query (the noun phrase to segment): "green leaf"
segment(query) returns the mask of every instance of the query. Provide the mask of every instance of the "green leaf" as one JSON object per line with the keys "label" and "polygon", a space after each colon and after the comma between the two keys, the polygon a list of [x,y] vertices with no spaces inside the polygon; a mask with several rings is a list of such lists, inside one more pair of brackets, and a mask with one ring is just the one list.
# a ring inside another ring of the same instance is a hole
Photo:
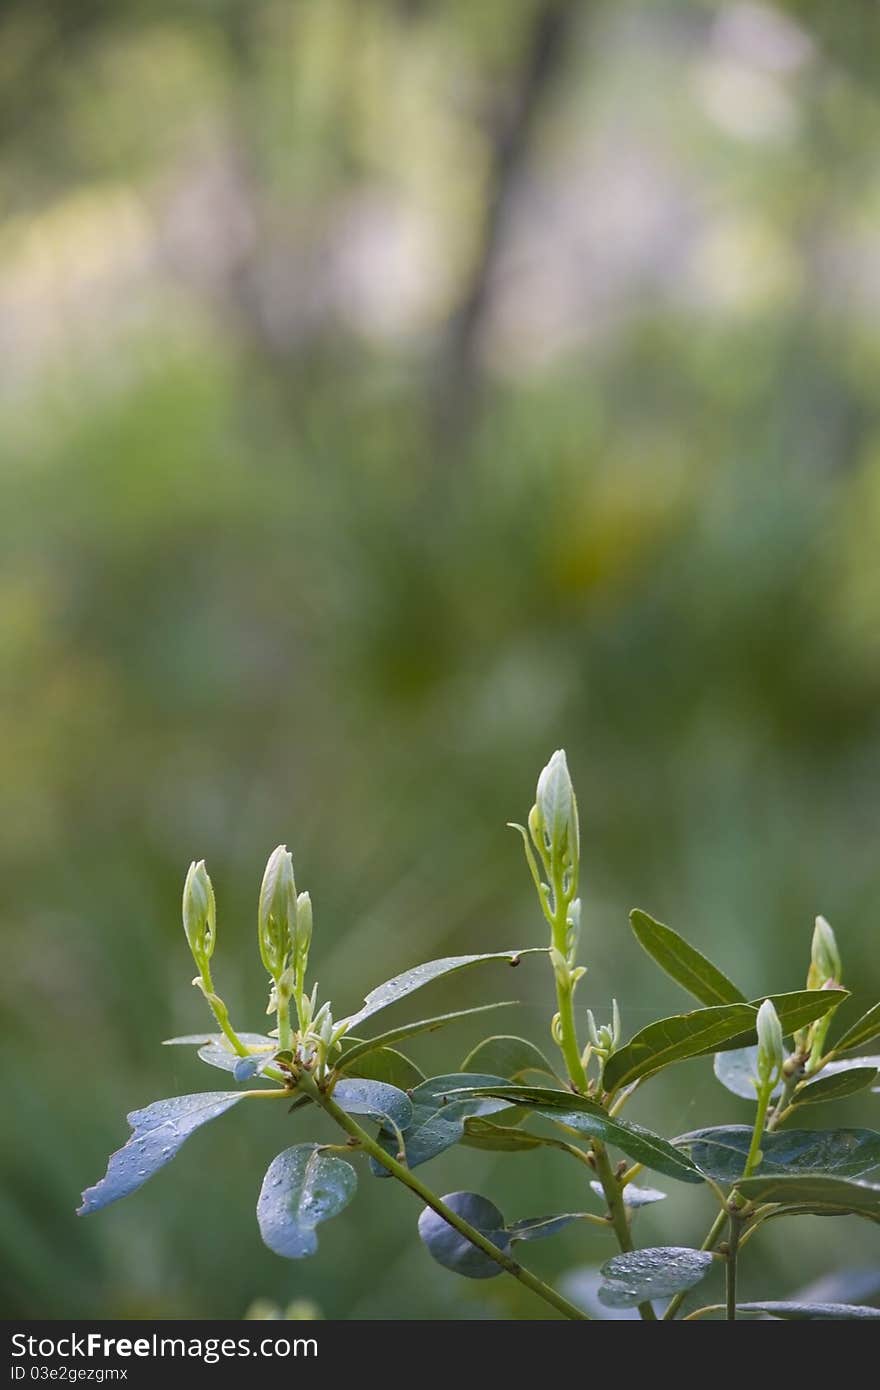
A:
{"label": "green leaf", "polygon": [[315,1229],[320,1223],[337,1214],[353,1199],[357,1185],[356,1172],[344,1159],[324,1153],[319,1145],[308,1143],[294,1146],[284,1151],[273,1160],[265,1174],[257,1206],[257,1218],[263,1242],[275,1253],[287,1258],[297,1259],[314,1254],[318,1244]]}
{"label": "green leaf", "polygon": [[785,1205],[805,1204],[811,1207],[833,1208],[839,1213],[865,1214],[880,1220],[880,1185],[819,1173],[791,1174],[782,1175],[770,1173],[764,1175],[756,1175],[737,1181],[737,1187],[742,1195],[754,1201],[779,1203]]}
{"label": "green leaf", "polygon": [[700,1183],[703,1179],[695,1164],[668,1141],[640,1126],[611,1117],[601,1106],[587,1098],[564,1091],[518,1085],[493,1085],[467,1088],[457,1093],[466,1097],[490,1096],[526,1107],[564,1127],[614,1145],[634,1160],[680,1181]]}
{"label": "green leaf", "polygon": [[[760,1175],[825,1174],[853,1177],[869,1171],[880,1164],[880,1133],[862,1129],[839,1129],[824,1131],[792,1130],[767,1133],[761,1139],[762,1159],[755,1172]],[[741,1177],[752,1136],[752,1127],[739,1125],[704,1129],[681,1136],[674,1141],[679,1148],[686,1149],[699,1169],[717,1182],[734,1183]]]}
{"label": "green leaf", "polygon": [[392,1029],[374,1038],[363,1040],[350,1040],[350,1046],[348,1037],[343,1039],[343,1054],[338,1064],[338,1069],[347,1071],[353,1063],[374,1051],[388,1045],[425,1032],[436,1031],[455,1021],[487,1012],[498,1008],[511,1006],[517,1001],[501,1001],[421,1020]]}
{"label": "green leaf", "polygon": [[550,1063],[540,1049],[529,1041],[515,1036],[501,1035],[487,1038],[477,1045],[464,1060],[461,1067],[461,1072],[473,1072],[488,1073],[514,1080],[520,1079],[523,1074],[531,1071],[543,1073],[555,1079],[556,1075]]}
{"label": "green leaf", "polygon": [[[714,1071],[717,1078],[728,1091],[755,1104],[757,1093],[756,1087],[757,1075],[757,1045],[730,1051],[716,1052],[714,1060]],[[777,1099],[783,1089],[781,1081],[774,1089],[770,1099]]]}
{"label": "green leaf", "polygon": [[[198,1046],[198,1056],[203,1062],[233,1075],[239,1080],[246,1080],[257,1074],[266,1066],[270,1065],[278,1046],[277,1039],[254,1033],[243,1033],[238,1035],[245,1046],[254,1050],[254,1058],[244,1058],[237,1054],[222,1033],[211,1033],[206,1031],[200,1034],[191,1034],[164,1040],[163,1046]],[[243,1074],[236,1074],[239,1064],[249,1062],[251,1067],[244,1069]]]}
{"label": "green leaf", "polygon": [[608,1091],[615,1091],[660,1070],[671,1063],[704,1054],[748,1028],[756,1016],[754,1007],[743,1002],[710,1007],[660,1020],[647,1026],[611,1055],[604,1067],[603,1084]]}
{"label": "green leaf", "polygon": [[636,909],[630,913],[631,926],[640,944],[662,969],[706,1006],[746,1002],[745,997],[730,980],[701,953],[670,928],[658,922],[643,911]]}
{"label": "green leaf", "polygon": [[765,1314],[777,1319],[788,1320],[873,1320],[880,1319],[880,1309],[868,1306],[840,1303],[806,1303],[765,1301],[737,1304],[737,1313],[756,1314]]}
{"label": "green leaf", "polygon": [[492,1151],[515,1152],[533,1151],[545,1147],[549,1147],[568,1152],[570,1147],[563,1141],[506,1126],[501,1126],[479,1117],[468,1117],[464,1124],[464,1134],[462,1142],[471,1147]]}
{"label": "green leaf", "polygon": [[173,1158],[187,1138],[204,1124],[222,1114],[245,1097],[245,1092],[208,1092],[164,1099],[127,1115],[127,1121],[133,1132],[127,1143],[110,1157],[106,1174],[98,1183],[83,1192],[78,1215],[85,1215],[100,1209],[140,1188],[149,1178]]}
{"label": "green leaf", "polygon": [[598,1296],[603,1305],[614,1308],[634,1307],[643,1302],[672,1295],[692,1288],[703,1279],[715,1259],[711,1253],[684,1247],[655,1247],[628,1252],[612,1257],[601,1266],[601,1272],[606,1282],[599,1290]]}
{"label": "green leaf", "polygon": [[[502,1267],[476,1247],[430,1207],[425,1207],[420,1216],[418,1224],[419,1236],[435,1261],[461,1276],[476,1279],[492,1278],[504,1272]],[[474,1193],[458,1192],[444,1196],[442,1200],[455,1214],[462,1217],[504,1252],[509,1251],[510,1239],[504,1228],[504,1216],[488,1199]]]}
{"label": "green leaf", "polygon": [[[404,1132],[405,1157],[408,1168],[414,1168],[459,1142],[463,1136],[465,1119],[474,1115],[488,1115],[507,1108],[507,1102],[482,1096],[463,1096],[457,1092],[467,1081],[490,1085],[505,1085],[503,1078],[465,1074],[450,1074],[429,1079],[413,1089],[410,1096],[413,1110],[412,1118]],[[378,1136],[378,1141],[392,1156],[398,1152],[398,1137],[383,1129]],[[371,1171],[378,1177],[390,1176],[378,1161],[370,1158]]]}
{"label": "green leaf", "polygon": [[823,1075],[799,1088],[793,1096],[793,1104],[798,1105],[822,1102],[841,1098],[853,1094],[870,1086],[878,1077],[878,1067],[854,1067],[836,1074]]}
{"label": "green leaf", "polygon": [[[501,1212],[491,1201],[475,1193],[457,1192],[443,1197],[442,1201],[454,1212],[465,1219],[506,1254],[515,1242],[543,1239],[554,1235],[576,1221],[585,1219],[582,1213],[571,1213],[553,1216],[521,1219],[508,1226]],[[443,1266],[465,1277],[482,1279],[494,1277],[503,1271],[497,1263],[478,1249],[430,1207],[425,1207],[419,1219],[419,1234],[432,1257]]]}
{"label": "green leaf", "polygon": [[835,1052],[849,1051],[863,1046],[880,1035],[880,1001],[870,1009],[848,1029],[834,1046]]}
{"label": "green leaf", "polygon": [[[630,1183],[623,1189],[622,1196],[624,1205],[636,1209],[642,1206],[653,1204],[666,1198],[667,1194],[657,1189],[646,1187],[640,1187]],[[604,1200],[604,1191],[600,1182],[592,1180],[590,1184],[592,1190]]]}
{"label": "green leaf", "polygon": [[407,1057],[397,1050],[389,1047],[384,1047],[360,1056],[350,1063],[344,1055],[338,1066],[339,1071],[344,1075],[385,1082],[408,1092],[426,1080],[424,1073]]}
{"label": "green leaf", "polygon": [[[767,996],[774,1006],[785,1036],[789,1036],[826,1014],[850,996],[847,990],[837,989],[801,990]],[[741,1039],[734,1040],[735,1045],[744,1047],[754,1044],[757,1033],[753,1030]],[[765,1001],[760,998],[751,1002],[756,1010]]]}
{"label": "green leaf", "polygon": [[413,1106],[409,1096],[395,1086],[379,1081],[364,1079],[341,1079],[333,1089],[333,1098],[347,1113],[367,1115],[383,1123],[386,1119],[400,1130],[406,1129],[413,1119]]}
{"label": "green leaf", "polygon": [[367,995],[363,1006],[358,1012],[344,1020],[350,1028],[355,1028],[365,1020],[435,980],[477,964],[494,961],[506,961],[509,965],[517,966],[523,956],[534,954],[546,954],[546,948],[526,948],[521,950],[442,958],[414,967],[383,983]]}

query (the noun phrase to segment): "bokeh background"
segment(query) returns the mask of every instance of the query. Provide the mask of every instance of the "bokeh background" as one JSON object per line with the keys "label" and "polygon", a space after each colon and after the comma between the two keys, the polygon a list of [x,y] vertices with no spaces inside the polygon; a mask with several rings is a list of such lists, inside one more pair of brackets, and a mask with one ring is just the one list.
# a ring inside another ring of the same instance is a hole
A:
{"label": "bokeh background", "polygon": [[[125,1135],[124,1112],[161,1096],[224,1084],[162,1038],[204,1025],[178,911],[188,861],[206,857],[221,904],[216,979],[241,1027],[260,1028],[266,993],[254,945],[256,894],[267,853],[286,840],[316,907],[315,973],[343,1014],[383,977],[431,955],[541,942],[543,935],[518,841],[504,822],[527,815],[538,770],[555,747],[566,746],[583,810],[586,980],[579,998],[605,1016],[616,993],[628,1031],[688,1003],[630,939],[626,911],[638,904],[690,936],[752,993],[801,985],[817,911],[836,926],[856,1013],[876,998],[880,741],[880,135],[878,9],[862,0],[784,4],[643,0],[6,0],[0,15],[0,415],[2,419],[0,781],[4,1123],[0,1193],[0,1286],[5,1316],[240,1317],[255,1299],[313,1298],[328,1318],[537,1317],[543,1309],[512,1281],[473,1285],[441,1271],[418,1246],[410,1194],[363,1180],[357,1205],[323,1230],[319,1258],[289,1265],[261,1247],[253,1207],[265,1165],[306,1123],[238,1112],[205,1129],[138,1196],[83,1222],[73,1208]],[[855,1221],[771,1226],[744,1256],[746,1291],[776,1298],[832,1266],[880,1264],[875,1234]],[[515,1217],[584,1205],[582,1179],[562,1155],[504,1159],[461,1149],[425,1169],[438,1191],[477,1188]],[[552,985],[532,961],[510,977],[501,965],[411,1000],[410,1017],[513,993],[523,1002],[486,1027],[547,1040]],[[632,1116],[671,1133],[749,1113],[696,1062],[647,1087]],[[710,1199],[682,1188],[638,1218],[641,1243],[700,1241],[711,1215]],[[552,1277],[612,1253],[599,1232],[575,1231],[529,1253],[535,1268]],[[453,1070],[481,1033],[464,1027],[412,1045],[424,1069]],[[872,1096],[813,1117],[872,1124]]]}

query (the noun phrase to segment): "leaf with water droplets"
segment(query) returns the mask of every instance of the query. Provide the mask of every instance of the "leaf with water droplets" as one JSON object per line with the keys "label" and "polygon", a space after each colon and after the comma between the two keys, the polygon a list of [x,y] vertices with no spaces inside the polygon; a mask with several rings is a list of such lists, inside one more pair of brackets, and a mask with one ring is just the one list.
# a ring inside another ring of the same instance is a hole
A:
{"label": "leaf with water droplets", "polygon": [[[462,1217],[502,1251],[507,1254],[514,1243],[551,1237],[574,1222],[585,1219],[583,1213],[568,1213],[554,1216],[521,1219],[507,1226],[503,1215],[491,1201],[475,1193],[457,1192],[443,1197],[442,1201],[457,1215]],[[433,1258],[443,1266],[465,1277],[481,1279],[494,1277],[503,1271],[498,1263],[476,1247],[430,1207],[426,1207],[419,1218],[419,1234]]]}
{"label": "leaf with water droplets", "polygon": [[[717,1078],[725,1088],[733,1094],[755,1103],[757,1095],[756,1083],[757,1079],[757,1045],[754,1046],[716,1053],[714,1060],[714,1071]],[[782,1086],[780,1082],[773,1091],[771,1099],[776,1099],[781,1093]]]}
{"label": "leaf with water droplets", "polygon": [[469,1075],[470,1086],[457,1092],[461,1097],[490,1095],[518,1106],[524,1106],[566,1128],[615,1146],[634,1160],[650,1168],[680,1181],[700,1183],[703,1177],[693,1162],[667,1140],[640,1126],[611,1116],[597,1102],[567,1091],[519,1085],[474,1085],[479,1079]]}
{"label": "leaf with water droplets", "polygon": [[504,961],[511,965],[518,965],[522,957],[533,954],[546,954],[546,948],[527,948],[484,954],[441,958],[412,968],[387,981],[368,994],[361,1009],[345,1020],[350,1028],[355,1028],[368,1018],[433,981],[455,972],[483,962]]}
{"label": "leaf with water droplets", "polygon": [[413,1105],[408,1095],[394,1086],[380,1081],[361,1079],[341,1079],[333,1089],[333,1098],[347,1113],[367,1115],[381,1123],[387,1119],[400,1130],[405,1130],[413,1118]]}
{"label": "leaf with water droplets", "polygon": [[243,1057],[235,1051],[222,1033],[207,1033],[193,1034],[164,1040],[163,1046],[198,1045],[198,1056],[203,1062],[233,1075],[236,1080],[246,1080],[262,1072],[271,1062],[278,1047],[277,1040],[255,1033],[243,1033],[238,1036],[245,1046],[255,1050],[251,1057]]}
{"label": "leaf with water droplets", "polygon": [[739,1181],[737,1185],[739,1191],[751,1200],[778,1203],[788,1206],[802,1206],[811,1208],[811,1214],[822,1214],[819,1208],[826,1208],[827,1215],[850,1213],[868,1216],[880,1221],[880,1185],[861,1181],[854,1181],[822,1173],[787,1174],[782,1175],[770,1173],[766,1175],[759,1174]]}
{"label": "leaf with water droplets", "polygon": [[868,1306],[842,1303],[813,1303],[765,1301],[737,1304],[737,1314],[764,1314],[776,1319],[790,1320],[880,1320],[880,1308]]}
{"label": "leaf with water droplets", "polygon": [[[420,1216],[418,1224],[419,1235],[432,1257],[440,1264],[458,1274],[468,1278],[483,1279],[495,1277],[503,1272],[502,1267],[474,1245],[430,1207],[425,1207]],[[477,1194],[468,1192],[457,1192],[445,1196],[442,1200],[454,1213],[465,1220],[506,1254],[509,1250],[510,1238],[504,1227],[504,1216],[493,1203]]]}
{"label": "leaf with water droplets", "polygon": [[106,1174],[96,1185],[83,1191],[79,1215],[89,1214],[137,1190],[156,1172],[173,1158],[187,1138],[199,1127],[222,1114],[246,1096],[244,1092],[208,1092],[160,1100],[143,1109],[131,1112],[126,1119],[133,1132],[127,1143],[110,1157]]}
{"label": "leaf with water droplets", "polygon": [[287,1258],[298,1259],[314,1254],[318,1244],[315,1228],[322,1222],[344,1210],[355,1194],[358,1180],[353,1167],[342,1158],[324,1153],[319,1145],[307,1143],[294,1146],[282,1152],[271,1163],[264,1178],[257,1206],[257,1218],[263,1242],[275,1253]]}
{"label": "leaf with water droplets", "polygon": [[[880,1133],[862,1129],[839,1129],[826,1131],[786,1130],[763,1134],[761,1141],[762,1158],[755,1171],[759,1175],[832,1174],[842,1177],[855,1177],[880,1165]],[[687,1150],[700,1170],[718,1182],[734,1183],[741,1177],[752,1138],[751,1126],[715,1127],[691,1132],[676,1139],[676,1146]]]}
{"label": "leaf with water droplets", "polygon": [[[431,1078],[411,1091],[413,1116],[403,1135],[407,1166],[413,1169],[462,1140],[465,1118],[475,1115],[488,1115],[508,1108],[508,1102],[481,1096],[462,1097],[451,1093],[467,1082],[504,1085],[504,1078],[476,1076],[472,1074],[452,1074]],[[378,1137],[379,1142],[392,1156],[398,1152],[397,1136],[382,1130]],[[371,1157],[370,1167],[377,1177],[389,1176],[387,1169]]]}
{"label": "leaf with water droplets", "polygon": [[625,1253],[613,1257],[602,1265],[601,1272],[606,1282],[599,1290],[598,1297],[605,1306],[616,1308],[634,1307],[643,1302],[672,1295],[690,1289],[702,1280],[713,1262],[713,1255],[709,1252],[683,1247],[653,1247]]}
{"label": "leaf with water droplets", "polygon": [[476,1072],[501,1076],[516,1081],[529,1072],[539,1072],[556,1080],[556,1075],[550,1063],[540,1049],[526,1039],[509,1035],[497,1035],[483,1040],[468,1054],[461,1066],[462,1072]]}
{"label": "leaf with water droplets", "polygon": [[[622,1198],[625,1205],[634,1209],[647,1205],[653,1204],[666,1198],[667,1194],[657,1189],[646,1187],[640,1187],[630,1183],[623,1189]],[[604,1200],[604,1191],[600,1182],[591,1180],[590,1187],[598,1196]]]}

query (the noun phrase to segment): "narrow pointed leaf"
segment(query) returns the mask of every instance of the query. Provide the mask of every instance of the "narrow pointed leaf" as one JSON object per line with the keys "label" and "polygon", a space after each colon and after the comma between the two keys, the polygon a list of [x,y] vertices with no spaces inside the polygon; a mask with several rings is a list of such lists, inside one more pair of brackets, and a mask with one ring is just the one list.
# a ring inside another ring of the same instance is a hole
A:
{"label": "narrow pointed leaf", "polygon": [[636,909],[630,913],[631,926],[640,944],[662,969],[706,1006],[747,1002],[745,997],[731,981],[700,952],[670,928],[658,922],[643,911]]}
{"label": "narrow pointed leaf", "polygon": [[461,1068],[462,1072],[476,1072],[501,1076],[513,1080],[519,1079],[528,1072],[539,1072],[555,1079],[555,1073],[550,1063],[540,1049],[528,1040],[508,1035],[499,1035],[485,1039],[470,1052],[463,1062]]}
{"label": "narrow pointed leaf", "polygon": [[880,1308],[861,1305],[838,1303],[807,1303],[766,1301],[737,1304],[737,1313],[756,1314],[765,1314],[777,1319],[788,1320],[875,1320],[880,1319]]}
{"label": "narrow pointed leaf", "polygon": [[[727,1090],[736,1095],[755,1103],[757,1094],[756,1086],[757,1078],[757,1045],[754,1046],[716,1053],[713,1066],[716,1077]],[[778,1083],[770,1098],[776,1100],[781,1093],[782,1084]]]}
{"label": "narrow pointed leaf", "polygon": [[407,1092],[415,1088],[426,1080],[424,1073],[404,1054],[391,1047],[383,1047],[360,1056],[349,1064],[345,1056],[337,1065],[343,1075],[385,1082]]}
{"label": "narrow pointed leaf", "polygon": [[468,1117],[464,1123],[464,1134],[462,1142],[470,1147],[493,1151],[510,1152],[524,1152],[549,1147],[567,1152],[571,1147],[563,1141],[508,1126],[501,1126],[481,1117]]}
{"label": "narrow pointed leaf", "polygon": [[[848,991],[839,988],[815,990],[800,990],[766,996],[774,1006],[785,1036],[790,1036],[795,1032],[822,1017],[849,997]],[[737,1046],[750,1046],[757,1040],[754,1029],[749,1035],[743,1035],[742,1041],[734,1040]],[[760,998],[750,1002],[757,1011],[765,999]]]}
{"label": "narrow pointed leaf", "polygon": [[[761,1143],[762,1159],[755,1172],[760,1175],[795,1175],[832,1174],[841,1177],[855,1177],[880,1165],[880,1133],[863,1129],[840,1129],[827,1131],[787,1130],[764,1134]],[[741,1177],[751,1141],[752,1127],[740,1125],[710,1128],[692,1132],[675,1140],[675,1144],[688,1152],[699,1169],[718,1182],[735,1183]]]}
{"label": "narrow pointed leaf", "polygon": [[[647,1205],[653,1204],[666,1198],[667,1194],[659,1190],[647,1187],[640,1187],[630,1183],[623,1189],[622,1198],[625,1205],[634,1209]],[[604,1191],[600,1182],[591,1180],[590,1187],[604,1202]]]}
{"label": "narrow pointed leaf", "polygon": [[[235,1080],[245,1080],[261,1072],[271,1061],[278,1048],[277,1040],[264,1035],[253,1033],[240,1033],[239,1037],[244,1045],[254,1050],[252,1057],[244,1058],[237,1054],[222,1033],[211,1033],[207,1031],[200,1034],[191,1034],[164,1040],[163,1046],[197,1046],[199,1059],[210,1065],[235,1076]],[[240,1068],[245,1062],[249,1065]]]}
{"label": "narrow pointed leaf", "polygon": [[361,1009],[346,1020],[350,1028],[356,1028],[365,1020],[435,980],[477,964],[495,961],[504,961],[513,966],[518,965],[522,957],[533,954],[546,954],[545,948],[527,948],[493,953],[442,958],[414,967],[383,983],[367,995]]}
{"label": "narrow pointed leaf", "polygon": [[840,1211],[880,1218],[880,1185],[820,1173],[784,1175],[772,1174],[751,1176],[736,1183],[741,1194],[753,1201],[776,1202],[786,1205],[804,1204],[814,1207],[836,1208]]}
{"label": "narrow pointed leaf", "polygon": [[338,1082],[333,1091],[333,1098],[347,1113],[367,1115],[381,1122],[387,1119],[400,1130],[405,1130],[413,1118],[413,1105],[408,1095],[394,1086],[380,1081],[364,1079],[343,1079]]}
{"label": "narrow pointed leaf", "polygon": [[604,1068],[603,1083],[607,1091],[614,1091],[652,1074],[672,1063],[703,1054],[748,1029],[756,1018],[755,1008],[745,1002],[710,1007],[660,1020],[641,1030],[609,1058]]}
{"label": "narrow pointed leaf", "polygon": [[[419,1235],[432,1257],[440,1264],[458,1274],[468,1278],[483,1279],[495,1277],[503,1272],[502,1267],[477,1248],[431,1208],[427,1206],[420,1215],[418,1225]],[[462,1217],[505,1253],[509,1251],[510,1239],[504,1228],[504,1216],[488,1199],[473,1193],[457,1192],[445,1196],[442,1200],[453,1212]]]}
{"label": "narrow pointed leaf", "polygon": [[847,1030],[839,1041],[834,1045],[835,1051],[840,1052],[850,1051],[863,1046],[880,1036],[880,1001],[870,1009]]}
{"label": "narrow pointed leaf", "polygon": [[374,1051],[397,1042],[422,1033],[435,1031],[457,1021],[503,1007],[510,1007],[517,1001],[500,1001],[425,1019],[410,1023],[388,1031],[371,1039],[353,1041],[346,1047],[347,1038],[343,1040],[343,1055],[338,1064],[340,1070],[348,1071],[352,1064]]}
{"label": "narrow pointed leaf", "polygon": [[794,1093],[793,1104],[798,1105],[822,1102],[842,1098],[858,1092],[872,1085],[879,1073],[877,1067],[856,1067],[831,1075],[823,1075],[801,1087]]}
{"label": "narrow pointed leaf", "polygon": [[665,1297],[690,1289],[703,1279],[715,1259],[711,1253],[684,1247],[653,1247],[629,1252],[612,1257],[600,1267],[605,1282],[598,1292],[599,1301],[611,1308],[633,1307],[643,1302]]}
{"label": "narrow pointed leaf", "polygon": [[322,1222],[337,1214],[351,1201],[356,1191],[357,1181],[355,1170],[345,1159],[323,1153],[317,1144],[300,1144],[285,1150],[272,1161],[264,1178],[257,1206],[257,1218],[263,1242],[276,1254],[295,1259],[315,1254],[318,1244],[315,1228]]}
{"label": "narrow pointed leaf", "polygon": [[222,1114],[244,1098],[244,1092],[207,1092],[160,1100],[143,1109],[131,1112],[126,1118],[133,1132],[127,1143],[110,1157],[106,1174],[96,1185],[84,1191],[78,1214],[85,1215],[102,1208],[140,1188],[149,1178],[172,1159],[189,1136],[204,1124]]}
{"label": "narrow pointed leaf", "polygon": [[510,1224],[506,1229],[511,1243],[522,1241],[531,1241],[550,1237],[565,1229],[573,1223],[584,1219],[584,1213],[567,1213],[554,1216],[522,1219]]}
{"label": "narrow pointed leaf", "polygon": [[[492,1085],[505,1085],[504,1078],[458,1074],[451,1074],[432,1078],[412,1090],[410,1097],[413,1111],[411,1120],[404,1132],[405,1156],[408,1167],[414,1168],[459,1142],[463,1136],[465,1119],[474,1115],[488,1115],[508,1108],[509,1102],[490,1097],[458,1094],[459,1087],[470,1082]],[[378,1141],[390,1154],[397,1155],[398,1141],[394,1134],[384,1130],[379,1132]],[[370,1159],[371,1170],[378,1178],[390,1175],[375,1159]]]}
{"label": "narrow pointed leaf", "polygon": [[634,1160],[680,1181],[699,1183],[704,1179],[695,1164],[679,1149],[663,1138],[640,1126],[611,1117],[601,1106],[585,1097],[558,1090],[517,1085],[471,1087],[460,1093],[466,1096],[490,1096],[526,1107],[566,1128],[613,1145]]}

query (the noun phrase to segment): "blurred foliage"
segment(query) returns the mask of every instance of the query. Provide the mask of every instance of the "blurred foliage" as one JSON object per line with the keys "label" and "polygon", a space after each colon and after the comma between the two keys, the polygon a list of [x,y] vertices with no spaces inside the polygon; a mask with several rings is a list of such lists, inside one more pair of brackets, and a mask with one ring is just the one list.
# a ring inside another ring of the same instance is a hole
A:
{"label": "blurred foliage", "polygon": [[[288,1266],[259,1244],[252,1213],[264,1166],[285,1141],[275,1116],[235,1114],[203,1134],[133,1202],[87,1222],[73,1217],[78,1194],[124,1135],[123,1112],[161,1096],[215,1085],[197,1062],[157,1045],[204,1022],[178,917],[186,864],[207,858],[219,897],[218,983],[241,1027],[260,1027],[265,987],[252,961],[257,889],[268,850],[286,839],[316,906],[316,974],[342,1011],[387,974],[433,954],[528,944],[540,935],[517,841],[503,824],[527,813],[536,773],[553,747],[566,746],[583,810],[586,1005],[621,997],[626,1029],[683,1003],[629,939],[625,911],[637,903],[678,927],[748,988],[800,986],[817,911],[834,923],[857,1007],[877,996],[877,788],[880,771],[880,332],[877,13],[859,0],[804,4],[412,0],[7,0],[0,12],[0,274],[3,465],[0,572],[0,850],[6,1127],[0,1194],[2,1311],[9,1316],[240,1316],[256,1301],[314,1300],[327,1318],[531,1316],[541,1312],[519,1287],[463,1288],[420,1250],[409,1193],[363,1187],[351,1219],[327,1229],[318,1260]],[[799,1223],[761,1237],[744,1262],[748,1297],[767,1296],[877,1251],[856,1223]],[[537,1183],[551,1182],[561,1211],[577,1202],[578,1176],[544,1155],[497,1169],[487,1154],[462,1150],[435,1161],[434,1187],[483,1189],[515,1216],[530,1214]],[[668,1133],[742,1115],[701,1064],[686,1064],[633,1113]],[[550,981],[530,966],[505,1025],[546,1042]],[[579,1231],[533,1253],[542,1274],[608,1255],[600,1237]],[[675,1195],[638,1217],[642,1241],[683,1237]],[[477,1034],[416,1043],[422,1066],[455,1067]],[[477,985],[457,980],[430,1005],[467,1005]]]}

